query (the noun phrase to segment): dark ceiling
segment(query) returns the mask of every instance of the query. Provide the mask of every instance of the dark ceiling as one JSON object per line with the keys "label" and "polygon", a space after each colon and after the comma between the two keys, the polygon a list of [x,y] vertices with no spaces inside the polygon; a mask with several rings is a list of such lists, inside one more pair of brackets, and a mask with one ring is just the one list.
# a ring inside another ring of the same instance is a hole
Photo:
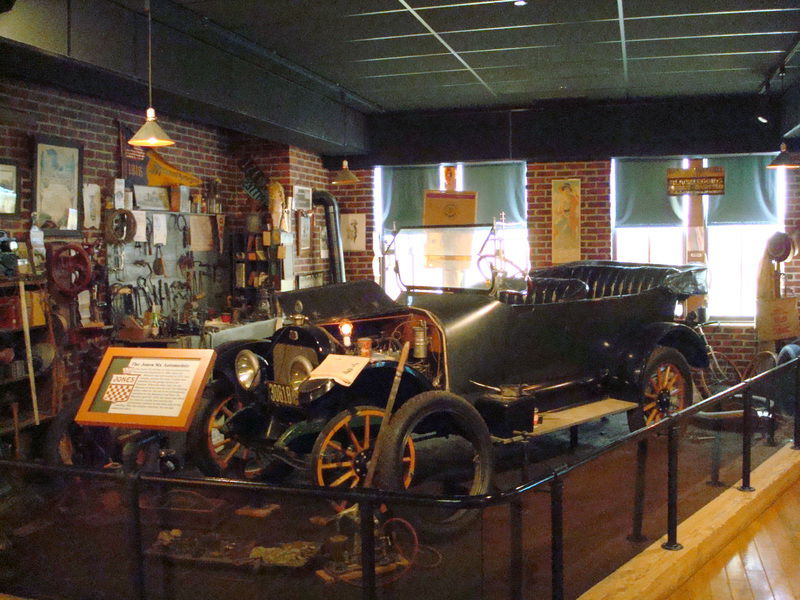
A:
{"label": "dark ceiling", "polygon": [[[345,155],[357,165],[519,158],[558,160],[681,152],[763,152],[776,150],[782,136],[800,142],[800,0],[530,0],[522,7],[509,0],[150,0],[153,28],[153,101],[161,116],[191,119],[318,152],[333,166]],[[0,75],[24,78],[106,98],[144,110],[147,105],[147,23],[144,0],[16,0],[0,14]],[[766,110],[770,124],[759,124],[754,117]]]}
{"label": "dark ceiling", "polygon": [[[374,111],[401,111],[469,107],[528,106],[540,100],[567,98],[606,99],[642,98],[757,93],[767,79],[771,80],[773,95],[800,78],[800,6],[797,0],[529,0],[525,6],[516,6],[513,0],[282,0],[176,0],[184,7],[369,101]],[[777,75],[781,64],[785,64],[785,82]]]}

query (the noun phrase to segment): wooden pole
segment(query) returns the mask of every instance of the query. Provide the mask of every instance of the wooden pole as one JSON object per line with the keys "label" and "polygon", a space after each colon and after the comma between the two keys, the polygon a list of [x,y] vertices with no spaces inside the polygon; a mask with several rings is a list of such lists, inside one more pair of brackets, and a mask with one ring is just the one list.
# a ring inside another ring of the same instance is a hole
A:
{"label": "wooden pole", "polygon": [[396,369],[394,378],[390,392],[381,426],[376,437],[373,452],[370,458],[364,483],[364,487],[371,487],[380,453],[381,440],[385,435],[385,431],[387,430],[402,376],[408,356],[410,347],[410,342],[406,341],[403,346],[399,360]]}
{"label": "wooden pole", "polygon": [[[707,228],[704,216],[702,194],[689,194],[688,227],[685,259],[687,263],[694,263],[707,264]],[[686,307],[686,313],[706,304],[706,295],[687,298]],[[699,169],[703,167],[703,159],[690,159],[689,169]]]}
{"label": "wooden pole", "polygon": [[32,351],[30,335],[30,329],[27,306],[26,293],[23,280],[18,281],[22,318],[23,330],[26,352],[28,374],[34,419],[36,425],[40,424],[36,386],[32,357]]}

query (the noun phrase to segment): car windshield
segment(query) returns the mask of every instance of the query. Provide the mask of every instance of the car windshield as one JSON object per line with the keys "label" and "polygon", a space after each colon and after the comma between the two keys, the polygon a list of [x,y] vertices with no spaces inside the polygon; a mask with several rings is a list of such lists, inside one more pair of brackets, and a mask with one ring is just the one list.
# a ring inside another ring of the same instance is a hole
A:
{"label": "car windshield", "polygon": [[407,289],[440,289],[490,289],[492,285],[492,264],[496,262],[495,257],[502,255],[502,242],[494,233],[492,225],[470,225],[466,226],[433,226],[399,229],[393,243],[397,273],[401,286]]}

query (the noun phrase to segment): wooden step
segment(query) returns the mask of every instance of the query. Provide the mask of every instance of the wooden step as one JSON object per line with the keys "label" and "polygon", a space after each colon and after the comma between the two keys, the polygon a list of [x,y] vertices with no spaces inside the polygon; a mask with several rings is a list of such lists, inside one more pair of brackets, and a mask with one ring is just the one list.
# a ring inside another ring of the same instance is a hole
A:
{"label": "wooden step", "polygon": [[536,426],[530,435],[535,436],[543,435],[568,428],[599,419],[603,417],[629,411],[638,407],[637,403],[610,398],[570,408],[554,411],[541,413],[542,423]]}

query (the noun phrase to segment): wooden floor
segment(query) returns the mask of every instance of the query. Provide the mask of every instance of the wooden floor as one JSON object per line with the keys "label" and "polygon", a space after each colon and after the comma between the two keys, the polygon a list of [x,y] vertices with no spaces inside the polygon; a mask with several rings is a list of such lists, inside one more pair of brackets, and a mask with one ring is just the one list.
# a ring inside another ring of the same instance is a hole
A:
{"label": "wooden floor", "polygon": [[800,600],[800,482],[797,482],[756,520],[680,588],[668,596],[669,600]]}

